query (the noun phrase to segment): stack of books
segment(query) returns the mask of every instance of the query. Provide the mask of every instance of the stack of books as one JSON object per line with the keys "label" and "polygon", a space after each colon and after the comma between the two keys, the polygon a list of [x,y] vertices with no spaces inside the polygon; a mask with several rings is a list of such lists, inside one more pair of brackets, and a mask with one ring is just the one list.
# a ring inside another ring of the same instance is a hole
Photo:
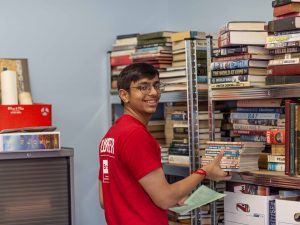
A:
{"label": "stack of books", "polygon": [[233,133],[239,135],[239,141],[258,142],[266,142],[266,131],[273,129],[284,129],[285,124],[284,109],[281,105],[282,99],[263,99],[259,100],[237,100],[237,107],[234,112],[230,112],[230,121],[233,127]]}
{"label": "stack of books", "polygon": [[[196,45],[197,51],[197,58],[198,78],[198,82],[201,89],[207,90],[207,69],[206,62],[207,64],[206,55],[206,48],[205,50],[206,44],[205,33],[198,31],[184,31],[182,32],[176,32],[171,35],[172,45],[172,53],[173,55],[172,66],[167,68],[165,72],[161,72],[160,76],[163,83],[167,84],[166,91],[178,91],[187,89],[186,62],[187,55],[186,54],[186,40],[192,39],[196,40],[197,46]],[[203,47],[202,51],[200,47]]]}
{"label": "stack of books", "polygon": [[264,150],[265,144],[262,142],[221,142],[211,141],[207,142],[208,146],[205,150],[205,154],[202,158],[202,165],[207,165],[218,155],[221,150],[224,150],[224,155],[221,160],[220,167],[226,171],[234,171],[238,172],[258,170],[258,164],[259,154]]}
{"label": "stack of books", "polygon": [[299,45],[300,41],[300,2],[284,0],[276,0],[272,2],[273,10],[273,21],[269,21],[269,31],[275,34],[268,36],[266,43],[266,48],[270,50],[270,54],[274,55],[274,60],[270,60],[268,67],[268,75],[266,79],[266,85],[285,85],[297,83],[300,83],[300,49]]}
{"label": "stack of books", "polygon": [[219,32],[218,42],[219,48],[213,50],[212,54],[213,60],[211,67],[212,72],[211,87],[215,89],[220,88],[250,87],[265,86],[265,77],[267,74],[267,70],[268,60],[272,59],[268,52],[264,47],[267,35],[267,31],[265,29],[265,22],[259,21],[231,21],[222,27]]}
{"label": "stack of books", "polygon": [[134,63],[148,63],[152,65],[160,71],[165,70],[165,68],[170,67],[172,63],[172,47],[170,35],[174,32],[166,31],[161,31],[159,32],[155,32],[142,34],[138,36],[137,41],[137,48],[136,52],[132,54],[131,58]]}
{"label": "stack of books", "polygon": [[148,129],[152,135],[160,145],[164,146],[165,144],[165,131],[164,133],[165,127],[165,121],[163,120],[150,120],[147,126]]}
{"label": "stack of books", "polygon": [[112,47],[110,62],[111,66],[111,88],[114,92],[117,88],[117,77],[121,71],[125,67],[133,62],[131,56],[136,50],[138,33],[136,33],[132,34],[118,35],[115,42]]}

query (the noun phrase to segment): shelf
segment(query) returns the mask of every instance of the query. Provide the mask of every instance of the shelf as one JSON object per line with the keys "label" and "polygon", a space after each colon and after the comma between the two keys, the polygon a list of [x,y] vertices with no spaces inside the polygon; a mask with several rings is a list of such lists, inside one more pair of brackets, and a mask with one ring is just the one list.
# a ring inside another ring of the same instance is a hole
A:
{"label": "shelf", "polygon": [[190,175],[189,166],[180,165],[164,164],[163,165],[163,169],[166,175],[170,175],[177,176],[185,177]]}
{"label": "shelf", "polygon": [[287,98],[300,97],[300,84],[291,84],[287,85],[275,85],[263,87],[243,88],[220,89],[216,90],[216,89],[212,90],[211,95],[213,101],[228,100],[252,99],[279,98]]}
{"label": "shelf", "polygon": [[298,176],[293,177],[285,175],[284,172],[277,172],[271,171],[261,170],[260,171],[233,173],[231,181],[236,182],[242,182],[254,184],[259,185],[277,187],[285,188],[300,189],[300,177]]}

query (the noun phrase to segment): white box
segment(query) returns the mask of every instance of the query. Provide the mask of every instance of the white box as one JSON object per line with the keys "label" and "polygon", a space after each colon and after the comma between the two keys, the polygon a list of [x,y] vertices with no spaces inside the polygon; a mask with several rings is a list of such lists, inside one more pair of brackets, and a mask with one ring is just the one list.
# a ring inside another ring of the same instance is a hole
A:
{"label": "white box", "polygon": [[241,193],[225,192],[226,196],[224,198],[224,213],[225,225],[235,225],[239,224],[246,225],[269,225],[269,200],[272,200],[276,198],[276,196],[264,196],[245,194]]}
{"label": "white box", "polygon": [[276,225],[299,225],[300,223],[300,202],[296,201],[293,201],[276,199],[275,201],[276,213]]}

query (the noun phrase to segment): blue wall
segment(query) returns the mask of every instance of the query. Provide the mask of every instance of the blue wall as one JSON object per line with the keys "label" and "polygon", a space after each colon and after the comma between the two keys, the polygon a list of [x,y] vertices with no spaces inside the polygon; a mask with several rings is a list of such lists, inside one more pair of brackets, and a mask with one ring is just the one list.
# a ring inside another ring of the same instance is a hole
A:
{"label": "blue wall", "polygon": [[228,20],[270,20],[272,12],[271,5],[271,0],[229,0],[225,1],[209,0],[190,0],[186,1],[178,0],[163,1],[157,0],[148,1],[144,0],[129,0],[125,1],[107,0],[12,0],[6,1],[0,0],[1,5],[0,22],[1,31],[0,38],[0,57],[24,57],[29,59],[30,80],[34,102],[53,103],[53,123],[61,131],[62,145],[75,148],[75,183],[76,225],[94,225],[105,224],[103,214],[98,203],[98,183],[97,179],[98,167],[98,144],[108,127],[108,99],[106,53],[110,48],[117,34],[122,34],[140,32],[148,32],[162,30],[186,30],[190,29],[214,32]]}

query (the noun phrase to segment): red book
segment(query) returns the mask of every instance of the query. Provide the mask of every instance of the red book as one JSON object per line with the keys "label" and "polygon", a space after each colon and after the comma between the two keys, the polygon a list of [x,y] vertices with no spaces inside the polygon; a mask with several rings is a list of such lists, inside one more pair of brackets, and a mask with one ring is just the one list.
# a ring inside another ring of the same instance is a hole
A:
{"label": "red book", "polygon": [[287,64],[283,65],[276,65],[268,66],[267,69],[267,74],[270,75],[300,75],[300,64]]}
{"label": "red book", "polygon": [[280,6],[274,8],[273,12],[273,16],[278,17],[276,16],[280,16],[291,13],[295,13],[300,12],[300,3],[291,3],[289,4],[288,4]]}
{"label": "red book", "polygon": [[111,66],[129,65],[130,64],[133,62],[130,56],[131,55],[124,55],[122,56],[112,56],[111,59]]}

